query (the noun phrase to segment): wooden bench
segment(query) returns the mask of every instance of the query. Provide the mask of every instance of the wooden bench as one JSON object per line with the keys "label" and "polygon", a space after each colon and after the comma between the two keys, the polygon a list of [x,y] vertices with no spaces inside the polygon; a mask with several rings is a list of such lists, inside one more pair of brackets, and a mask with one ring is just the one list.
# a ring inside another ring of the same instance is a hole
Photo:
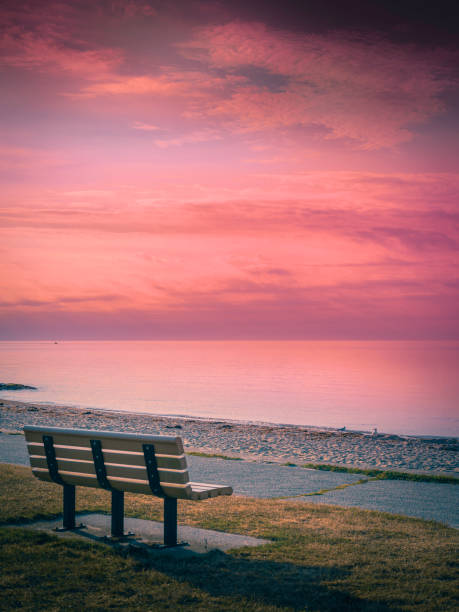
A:
{"label": "wooden bench", "polygon": [[232,488],[228,486],[191,482],[189,477],[182,439],[175,437],[43,427],[25,426],[24,430],[33,474],[39,479],[56,483],[63,486],[63,529],[75,529],[75,485],[103,488],[112,492],[111,534],[118,538],[124,536],[124,492],[151,494],[164,498],[164,545],[177,546],[177,499],[201,500],[220,495],[232,495]]}

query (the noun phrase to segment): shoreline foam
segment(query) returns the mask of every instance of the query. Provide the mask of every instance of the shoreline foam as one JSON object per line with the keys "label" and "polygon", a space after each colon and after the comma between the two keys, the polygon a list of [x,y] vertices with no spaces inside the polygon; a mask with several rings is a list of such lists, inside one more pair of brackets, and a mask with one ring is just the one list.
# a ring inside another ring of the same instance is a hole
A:
{"label": "shoreline foam", "polygon": [[458,438],[450,438],[385,434],[372,435],[366,432],[286,424],[246,422],[222,419],[191,417],[184,415],[157,415],[68,406],[48,403],[34,403],[0,398],[0,432],[11,433],[21,431],[25,424],[101,430],[124,431],[170,435],[173,430],[184,439],[186,450],[241,458],[249,460],[299,464],[304,463],[326,464],[367,469],[390,469],[433,474],[458,475]]}

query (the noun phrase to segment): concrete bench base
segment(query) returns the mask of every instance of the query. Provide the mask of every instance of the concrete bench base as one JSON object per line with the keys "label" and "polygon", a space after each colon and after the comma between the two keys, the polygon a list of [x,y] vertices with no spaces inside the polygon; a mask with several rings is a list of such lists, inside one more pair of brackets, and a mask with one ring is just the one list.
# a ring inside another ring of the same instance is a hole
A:
{"label": "concrete bench base", "polygon": [[[15,524],[14,527],[45,531],[63,538],[77,538],[108,543],[121,546],[130,546],[150,549],[148,550],[163,549],[163,523],[133,518],[125,518],[125,529],[134,535],[125,538],[111,540],[111,516],[98,513],[76,513],[76,529],[64,531],[59,530],[62,524],[61,519],[56,519],[22,524]],[[269,540],[236,534],[232,534],[186,526],[178,526],[178,533],[179,542],[186,542],[186,546],[180,546],[176,548],[166,548],[170,551],[177,551],[177,555],[182,551],[190,551],[203,554],[215,550],[225,551],[246,546],[259,546],[269,543]],[[84,527],[77,527],[82,523]]]}

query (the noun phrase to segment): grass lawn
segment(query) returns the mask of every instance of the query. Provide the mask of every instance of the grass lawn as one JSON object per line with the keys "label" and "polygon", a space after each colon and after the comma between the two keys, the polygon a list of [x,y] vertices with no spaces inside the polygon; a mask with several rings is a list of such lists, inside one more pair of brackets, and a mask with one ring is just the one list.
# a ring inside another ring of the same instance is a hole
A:
{"label": "grass lawn", "polygon": [[[123,555],[106,545],[76,540],[62,540],[54,536],[18,528],[0,528],[0,591],[0,609],[45,610],[170,610],[249,611],[288,610],[385,611],[404,610],[445,611],[458,609],[457,551],[458,531],[435,523],[377,512],[275,500],[246,498],[233,496],[198,502],[179,501],[179,523],[267,538],[273,542],[263,547],[238,549],[231,553],[213,552],[181,558],[164,551],[145,558]],[[0,524],[57,516],[61,511],[61,487],[36,480],[28,468],[0,464]],[[162,520],[162,501],[153,497],[126,494],[126,515],[145,519]],[[77,488],[77,511],[109,511],[109,493],[97,489]]]}

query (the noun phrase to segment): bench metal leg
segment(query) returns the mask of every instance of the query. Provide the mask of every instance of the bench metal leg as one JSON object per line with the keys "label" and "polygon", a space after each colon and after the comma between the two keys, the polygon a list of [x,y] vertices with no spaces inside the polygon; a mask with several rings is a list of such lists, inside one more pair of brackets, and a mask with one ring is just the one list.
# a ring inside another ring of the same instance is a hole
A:
{"label": "bench metal leg", "polygon": [[116,490],[112,490],[112,503],[111,526],[111,535],[114,537],[122,537],[124,534],[124,492]]}
{"label": "bench metal leg", "polygon": [[75,529],[75,486],[73,485],[63,484],[63,525],[64,529]]}
{"label": "bench metal leg", "polygon": [[177,546],[177,498],[164,497],[164,544],[167,546]]}

